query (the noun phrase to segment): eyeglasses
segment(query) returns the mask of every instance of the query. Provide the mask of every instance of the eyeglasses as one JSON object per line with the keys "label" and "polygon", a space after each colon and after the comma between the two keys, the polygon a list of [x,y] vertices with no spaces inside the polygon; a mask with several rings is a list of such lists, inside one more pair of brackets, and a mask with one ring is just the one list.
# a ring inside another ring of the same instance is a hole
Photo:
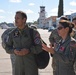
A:
{"label": "eyeglasses", "polygon": [[61,26],[56,29],[60,30],[64,28],[65,27],[61,27]]}

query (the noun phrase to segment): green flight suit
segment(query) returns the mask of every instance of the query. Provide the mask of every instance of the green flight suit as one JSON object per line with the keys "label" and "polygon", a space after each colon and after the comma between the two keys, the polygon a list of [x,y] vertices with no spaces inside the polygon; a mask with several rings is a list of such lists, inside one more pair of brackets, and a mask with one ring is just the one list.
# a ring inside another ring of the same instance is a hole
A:
{"label": "green flight suit", "polygon": [[14,54],[14,49],[21,50],[19,49],[25,48],[29,50],[30,52],[30,53],[23,56],[21,56],[15,55],[15,75],[38,75],[38,69],[37,65],[35,61],[34,54],[37,54],[41,52],[42,50],[41,42],[40,37],[40,33],[39,35],[38,31],[34,30],[33,35],[35,46],[32,45],[32,40],[30,34],[30,28],[26,27],[22,30],[21,30],[17,28],[12,31],[9,35],[9,38],[7,39],[7,43],[5,47],[6,52],[10,54]]}
{"label": "green flight suit", "polygon": [[[76,41],[76,29],[73,29],[73,33],[74,32],[72,36]],[[75,61],[74,68],[76,74],[76,63]]]}
{"label": "green flight suit", "polygon": [[55,68],[54,66],[54,71],[53,75],[76,75],[74,71],[74,67],[73,67],[76,60],[76,48],[72,46],[75,44],[76,44],[76,42],[74,40],[73,41],[69,35],[68,36],[65,40],[63,40],[57,44],[56,44],[54,48],[55,52],[53,55],[54,62]]}
{"label": "green flight suit", "polygon": [[[49,37],[49,40],[52,45],[53,47],[54,45],[54,44],[59,42],[61,38],[58,34],[57,29],[56,29],[52,31]],[[52,62],[53,74],[55,70],[54,71],[55,65],[54,64],[53,55],[51,53],[52,58]]]}

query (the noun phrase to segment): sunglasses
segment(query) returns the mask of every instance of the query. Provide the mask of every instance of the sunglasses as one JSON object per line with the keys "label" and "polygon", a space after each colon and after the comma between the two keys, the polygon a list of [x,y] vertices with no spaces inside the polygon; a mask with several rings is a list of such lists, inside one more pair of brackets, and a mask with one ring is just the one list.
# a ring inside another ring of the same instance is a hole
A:
{"label": "sunglasses", "polygon": [[61,26],[56,29],[60,30],[64,28],[65,27],[61,27]]}

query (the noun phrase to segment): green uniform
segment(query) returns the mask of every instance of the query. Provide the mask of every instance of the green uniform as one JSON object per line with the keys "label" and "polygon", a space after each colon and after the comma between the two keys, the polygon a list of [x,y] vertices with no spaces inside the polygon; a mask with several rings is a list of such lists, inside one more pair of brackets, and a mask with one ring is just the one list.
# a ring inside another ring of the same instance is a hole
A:
{"label": "green uniform", "polygon": [[15,72],[15,57],[16,59],[15,54],[10,54],[10,56],[12,67],[12,75],[16,75],[14,74]]}
{"label": "green uniform", "polygon": [[[2,47],[5,48],[7,38],[8,38],[10,32],[11,32],[16,28],[10,28],[6,30],[5,30],[2,35],[1,37],[2,41]],[[10,54],[10,56],[12,67],[12,75],[14,75],[14,71],[15,61],[15,54]]]}
{"label": "green uniform", "polygon": [[[73,29],[74,33],[72,37],[76,40],[76,29]],[[76,63],[75,61],[74,68],[76,74]]]}
{"label": "green uniform", "polygon": [[[53,47],[54,45],[54,44],[59,42],[61,38],[58,34],[57,29],[56,29],[52,31],[49,37],[49,40],[52,45]],[[52,62],[53,74],[54,72],[54,66],[55,68],[53,57],[52,58]],[[52,53],[51,56],[53,56]]]}
{"label": "green uniform", "polygon": [[7,39],[7,43],[5,47],[6,52],[10,54],[14,54],[14,49],[19,50],[23,48],[25,48],[29,50],[30,52],[30,53],[23,56],[21,56],[15,55],[15,75],[38,75],[38,70],[37,65],[35,61],[34,54],[37,54],[41,52],[42,50],[40,36],[41,35],[37,32],[39,31],[34,30],[33,35],[35,46],[32,45],[32,40],[30,34],[30,28],[27,27],[22,30],[20,30],[17,28],[14,30],[9,34],[9,38]]}
{"label": "green uniform", "polygon": [[58,43],[61,38],[58,34],[57,29],[56,29],[52,31],[49,37],[49,40],[52,45],[54,45],[54,43]]}
{"label": "green uniform", "polygon": [[72,46],[75,44],[76,44],[76,42],[75,41],[71,41],[71,39],[69,35],[65,40],[63,40],[57,44],[55,46],[55,50],[54,48],[55,52],[53,56],[54,62],[55,67],[54,65],[54,75],[76,75],[74,71],[74,67],[73,67],[76,60],[76,48]]}

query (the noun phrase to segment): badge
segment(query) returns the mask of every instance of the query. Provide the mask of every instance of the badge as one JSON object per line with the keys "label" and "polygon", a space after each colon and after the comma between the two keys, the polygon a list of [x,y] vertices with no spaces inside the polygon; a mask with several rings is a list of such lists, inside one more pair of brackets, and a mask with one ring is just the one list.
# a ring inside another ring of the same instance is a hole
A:
{"label": "badge", "polygon": [[15,37],[19,36],[19,32],[17,30],[14,34],[14,38]]}
{"label": "badge", "polygon": [[61,45],[59,50],[61,51],[64,51],[65,48],[62,46]]}
{"label": "badge", "polygon": [[34,44],[40,44],[40,38],[35,38],[34,42],[36,43]]}

